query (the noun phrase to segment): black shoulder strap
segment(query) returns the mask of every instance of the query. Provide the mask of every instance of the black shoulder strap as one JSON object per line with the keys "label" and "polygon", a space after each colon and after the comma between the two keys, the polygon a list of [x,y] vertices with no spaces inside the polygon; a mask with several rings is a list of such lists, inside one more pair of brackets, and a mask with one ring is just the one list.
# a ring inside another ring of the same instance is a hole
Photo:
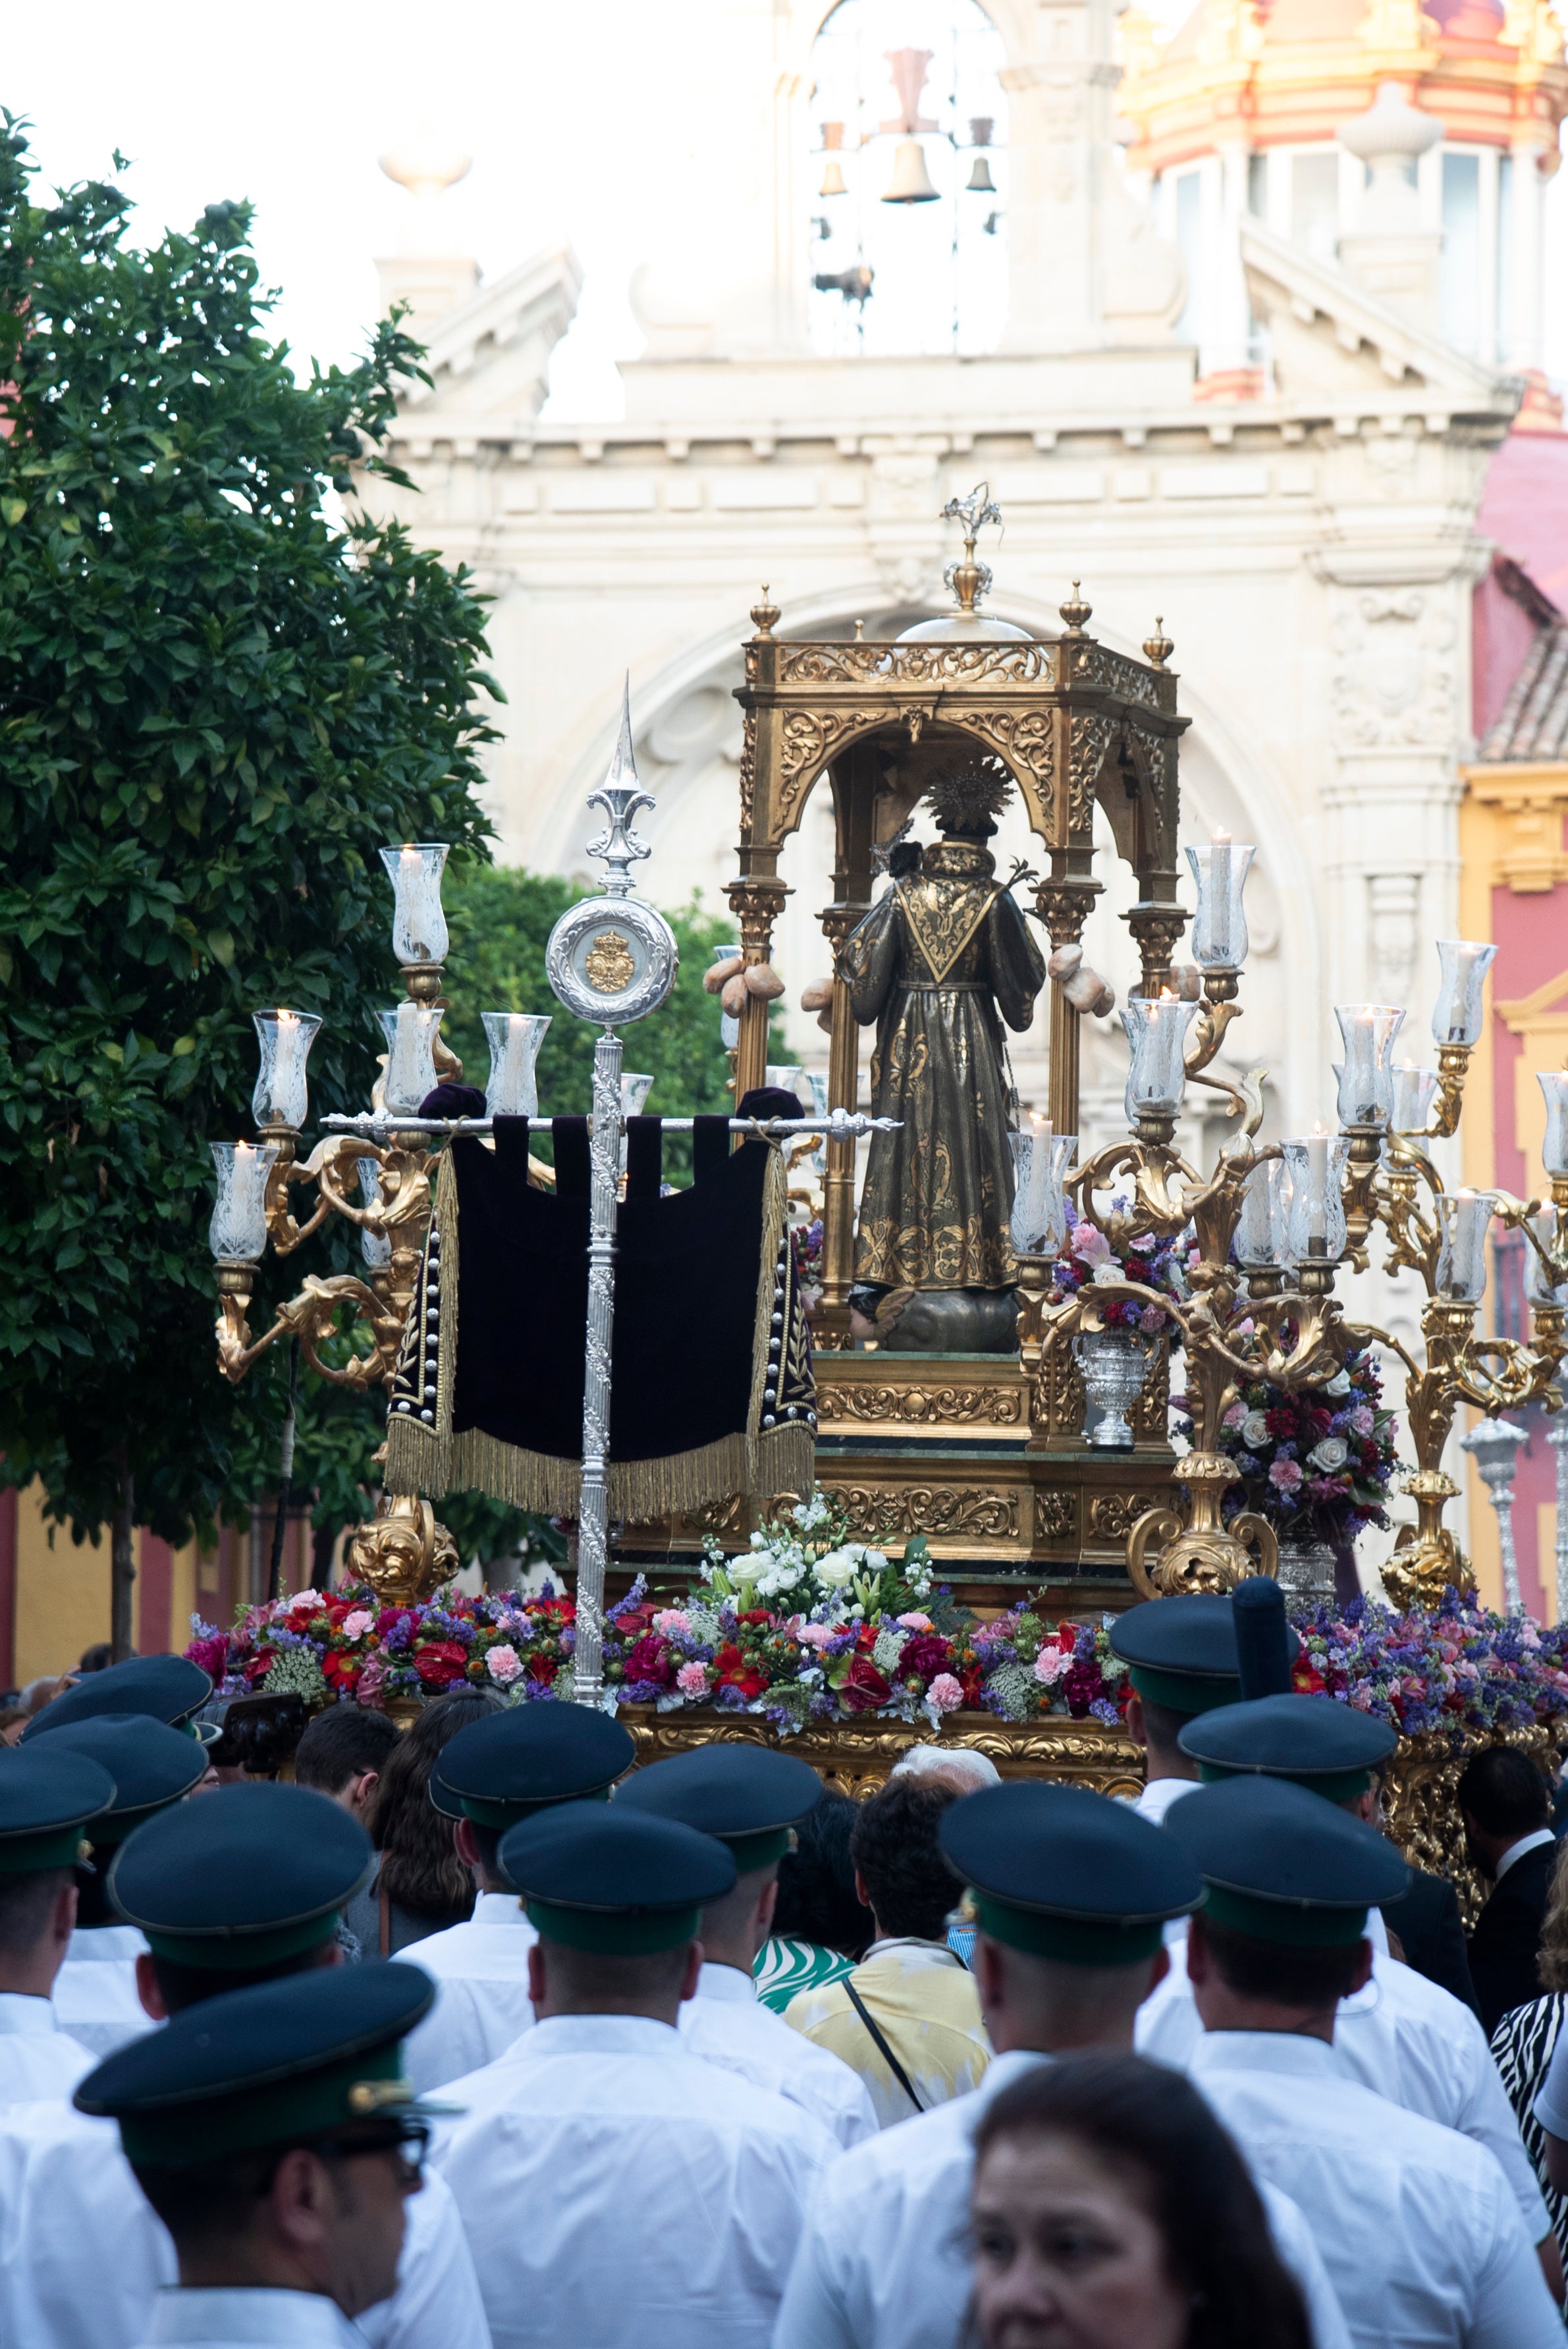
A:
{"label": "black shoulder strap", "polygon": [[909,2097],[918,2113],[923,2113],[926,2109],[888,2040],[850,1981],[846,1979],[843,1985],[854,2008],[898,2085]]}

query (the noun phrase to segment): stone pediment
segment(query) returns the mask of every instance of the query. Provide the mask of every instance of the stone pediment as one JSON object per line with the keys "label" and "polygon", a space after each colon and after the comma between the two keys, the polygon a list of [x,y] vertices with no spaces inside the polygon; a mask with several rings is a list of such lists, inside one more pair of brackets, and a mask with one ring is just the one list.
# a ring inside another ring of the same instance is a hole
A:
{"label": "stone pediment", "polygon": [[1469,360],[1440,336],[1405,318],[1334,264],[1317,260],[1250,217],[1241,226],[1241,256],[1253,313],[1269,329],[1278,400],[1288,409],[1320,400],[1373,400],[1380,409],[1407,403],[1412,410],[1484,416],[1504,422],[1514,415],[1523,383]]}
{"label": "stone pediment", "polygon": [[536,415],[545,398],[550,355],[573,321],[583,285],[583,269],[570,245],[563,244],[535,254],[459,305],[431,328],[425,367],[431,384],[415,381],[402,388],[399,408],[405,421],[424,432],[451,435],[526,426]]}

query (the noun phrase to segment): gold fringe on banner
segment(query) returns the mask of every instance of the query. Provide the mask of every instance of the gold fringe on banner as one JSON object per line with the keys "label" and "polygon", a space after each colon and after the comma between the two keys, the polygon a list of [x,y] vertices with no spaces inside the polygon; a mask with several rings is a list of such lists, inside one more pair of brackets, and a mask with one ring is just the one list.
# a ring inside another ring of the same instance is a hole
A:
{"label": "gold fringe on banner", "polygon": [[[764,1183],[748,1428],[683,1453],[640,1461],[608,1461],[608,1508],[613,1518],[643,1522],[691,1512],[740,1493],[769,1495],[788,1490],[808,1496],[815,1475],[813,1429],[799,1421],[763,1431],[761,1424],[779,1254],[787,1220],[787,1177],[782,1154],[774,1149]],[[449,1153],[437,1177],[436,1221],[441,1240],[441,1334],[436,1423],[432,1427],[407,1415],[393,1414],[389,1425],[385,1486],[390,1492],[439,1499],[451,1491],[476,1491],[503,1503],[539,1514],[576,1516],[580,1498],[581,1462],[511,1445],[478,1429],[452,1433],[459,1254],[457,1186]]]}

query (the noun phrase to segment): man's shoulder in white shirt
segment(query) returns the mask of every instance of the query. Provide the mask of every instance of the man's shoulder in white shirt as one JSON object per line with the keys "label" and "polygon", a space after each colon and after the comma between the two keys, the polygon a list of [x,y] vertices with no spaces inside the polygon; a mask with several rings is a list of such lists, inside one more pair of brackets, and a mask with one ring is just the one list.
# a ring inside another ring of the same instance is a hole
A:
{"label": "man's shoulder in white shirt", "polygon": [[527,1978],[527,1952],[538,1938],[517,1895],[490,1892],[478,1894],[472,1918],[409,1946],[403,1954],[430,1973],[450,1979],[493,1977],[509,1980]]}
{"label": "man's shoulder in white shirt", "polygon": [[681,2005],[678,2025],[683,2044],[705,2061],[734,2072],[804,2107],[825,2125],[841,2146],[852,2147],[877,2133],[877,2113],[862,2079],[842,2058],[791,2030],[782,2018],[759,2003],[752,1978],[732,1966],[705,1962],[701,1970],[697,1995]]}

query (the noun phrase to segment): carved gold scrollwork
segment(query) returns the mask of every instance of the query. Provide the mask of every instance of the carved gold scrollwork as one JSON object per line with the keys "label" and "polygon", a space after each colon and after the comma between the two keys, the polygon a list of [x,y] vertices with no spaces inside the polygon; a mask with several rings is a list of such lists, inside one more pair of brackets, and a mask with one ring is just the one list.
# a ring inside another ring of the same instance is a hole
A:
{"label": "carved gold scrollwork", "polygon": [[1096,785],[1117,726],[1114,719],[1098,713],[1077,713],[1072,718],[1069,746],[1068,822],[1071,833],[1085,835],[1092,831]]}
{"label": "carved gold scrollwork", "polygon": [[1044,1490],[1037,1493],[1035,1498],[1035,1526],[1037,1537],[1056,1541],[1069,1537],[1075,1531],[1077,1511],[1076,1497],[1072,1492],[1064,1490]]}
{"label": "carved gold scrollwork", "polygon": [[1002,1386],[927,1388],[923,1387],[867,1386],[847,1383],[825,1390],[820,1406],[824,1415],[874,1423],[893,1423],[917,1424],[940,1422],[961,1424],[1017,1425],[1023,1416],[1022,1390]]}
{"label": "carved gold scrollwork", "polygon": [[1158,1491],[1100,1494],[1090,1504],[1089,1523],[1091,1537],[1108,1543],[1123,1543],[1143,1514],[1168,1510],[1164,1494]]}
{"label": "carved gold scrollwork", "polygon": [[877,1542],[921,1533],[950,1538],[1018,1543],[1020,1536],[1018,1495],[985,1487],[924,1484],[895,1486],[823,1486],[830,1500],[845,1511],[856,1537]]}

